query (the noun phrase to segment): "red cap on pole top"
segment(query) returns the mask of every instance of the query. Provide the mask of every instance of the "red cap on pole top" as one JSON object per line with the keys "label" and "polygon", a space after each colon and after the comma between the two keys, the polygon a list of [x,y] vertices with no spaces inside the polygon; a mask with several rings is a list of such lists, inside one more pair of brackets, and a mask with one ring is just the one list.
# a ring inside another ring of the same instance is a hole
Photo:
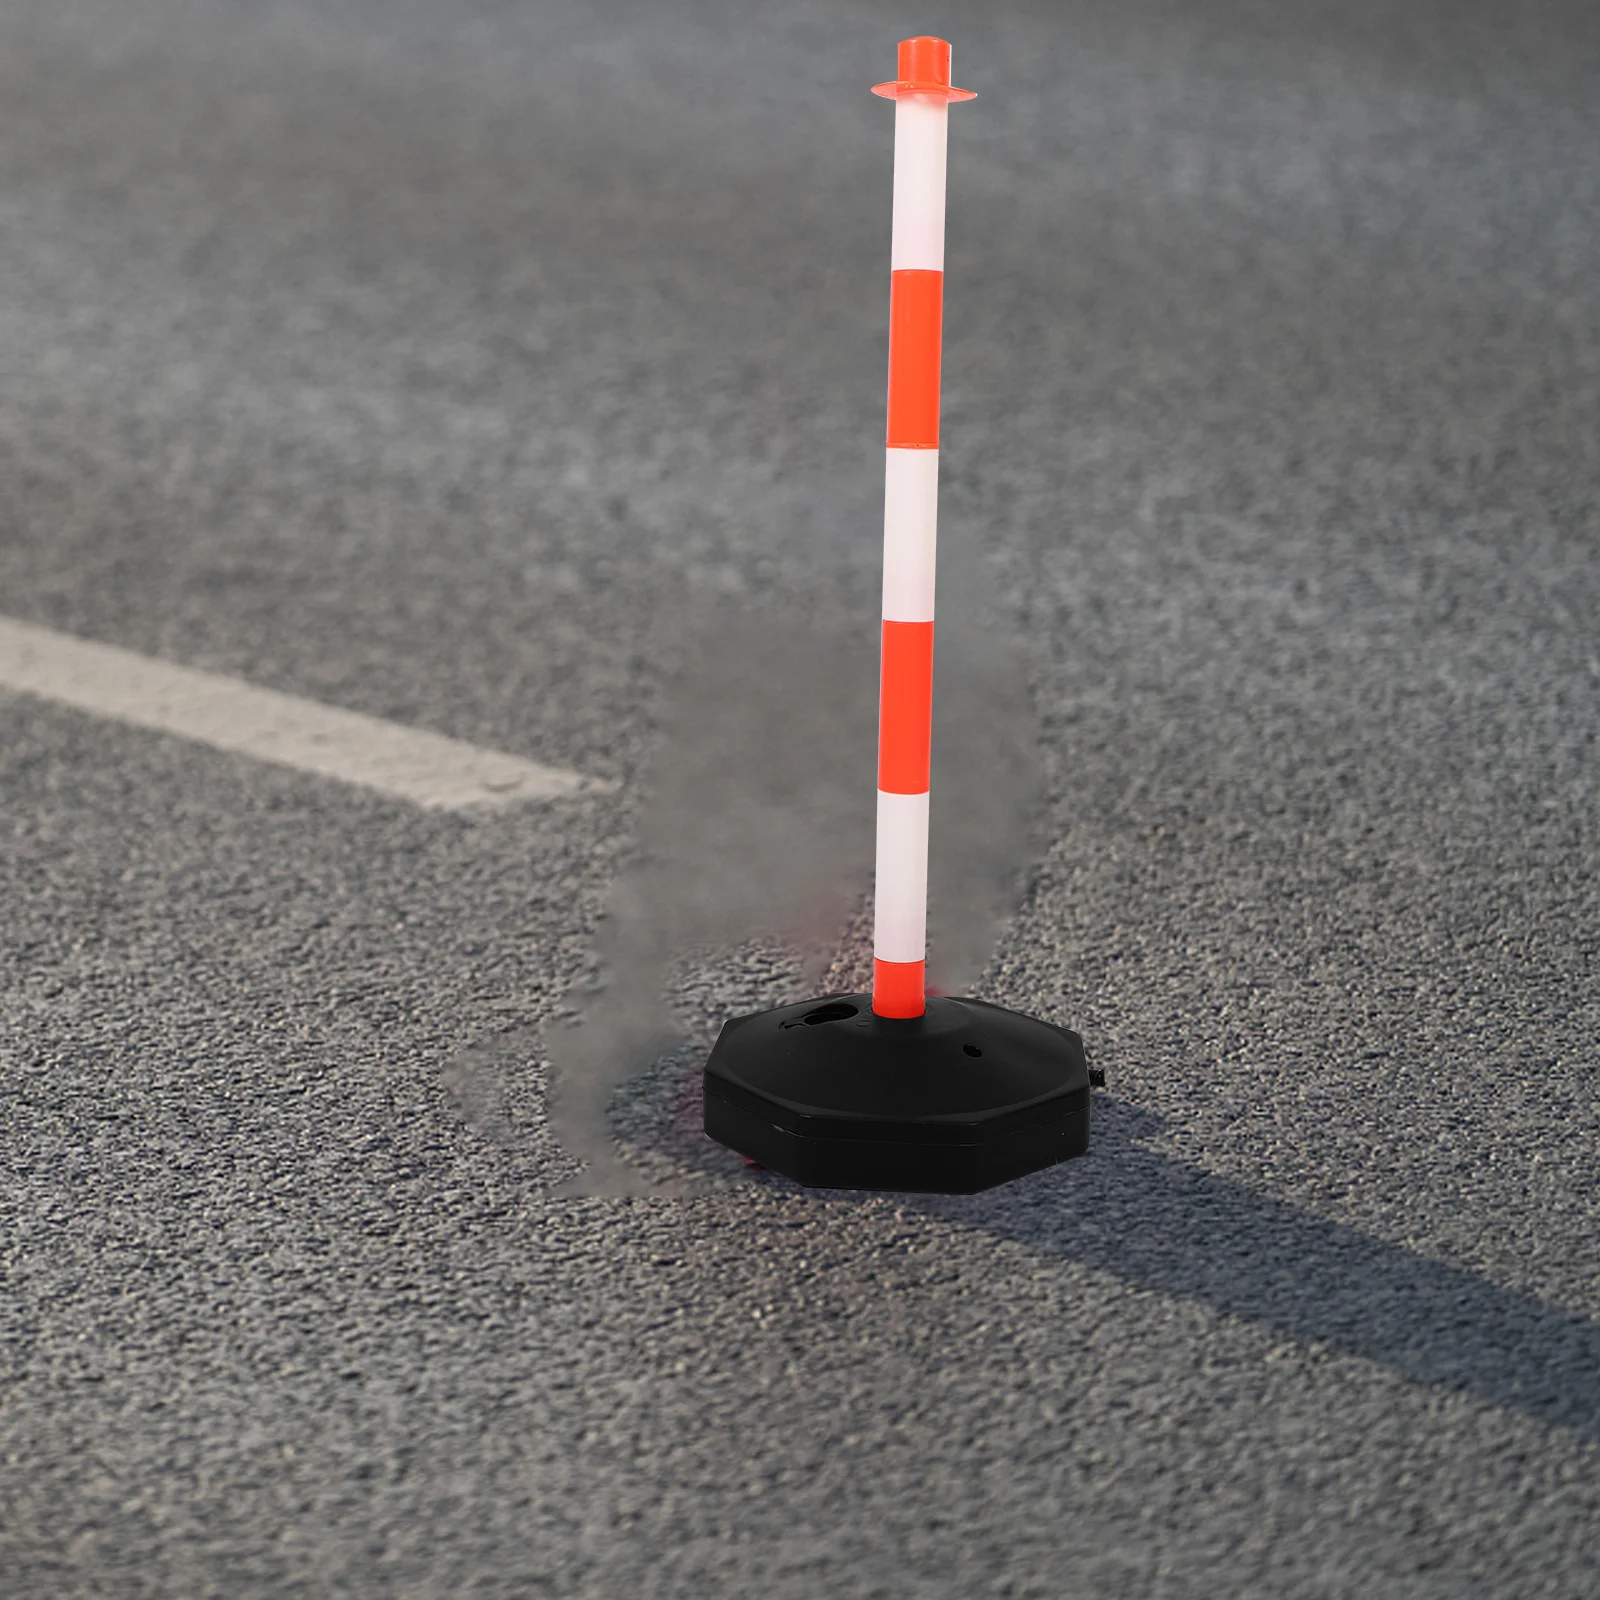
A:
{"label": "red cap on pole top", "polygon": [[908,94],[936,94],[951,102],[975,99],[975,92],[953,87],[951,83],[951,45],[946,41],[928,35],[901,41],[898,48],[898,80],[874,86],[872,92],[882,97],[896,99]]}

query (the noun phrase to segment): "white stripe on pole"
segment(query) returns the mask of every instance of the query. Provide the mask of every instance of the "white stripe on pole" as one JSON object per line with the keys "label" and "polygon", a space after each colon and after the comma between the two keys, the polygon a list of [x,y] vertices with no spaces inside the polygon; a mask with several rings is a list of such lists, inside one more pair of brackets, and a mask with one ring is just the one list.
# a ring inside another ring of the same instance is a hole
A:
{"label": "white stripe on pole", "polygon": [[920,962],[925,958],[929,804],[929,794],[908,795],[879,790],[877,816],[874,955],[878,960],[892,962]]}
{"label": "white stripe on pole", "polygon": [[882,617],[887,621],[925,622],[934,620],[937,523],[938,450],[890,448],[886,452]]}
{"label": "white stripe on pole", "polygon": [[942,271],[944,264],[944,238],[948,104],[942,95],[908,94],[896,100],[891,270],[920,269]]}

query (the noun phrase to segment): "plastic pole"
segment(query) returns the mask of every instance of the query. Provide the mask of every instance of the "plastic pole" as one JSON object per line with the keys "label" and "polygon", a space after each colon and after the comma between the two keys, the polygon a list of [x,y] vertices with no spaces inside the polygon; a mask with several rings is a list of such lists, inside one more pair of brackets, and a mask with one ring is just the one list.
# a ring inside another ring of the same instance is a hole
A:
{"label": "plastic pole", "polygon": [[926,912],[947,127],[949,102],[973,96],[950,85],[951,46],[942,40],[920,36],[900,43],[898,81],[875,86],[874,93],[896,100],[885,494],[875,901],[873,1012],[882,1017],[915,1018],[925,1011]]}

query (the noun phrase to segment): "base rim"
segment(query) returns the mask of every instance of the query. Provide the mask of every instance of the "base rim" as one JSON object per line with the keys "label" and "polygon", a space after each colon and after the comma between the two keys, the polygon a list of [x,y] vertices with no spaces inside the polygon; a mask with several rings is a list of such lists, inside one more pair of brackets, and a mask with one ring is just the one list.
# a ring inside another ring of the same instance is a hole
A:
{"label": "base rim", "polygon": [[908,1021],[872,1017],[869,995],[830,996],[729,1020],[711,1053],[703,1075],[705,1130],[710,1137],[745,1157],[809,1187],[971,1194],[1084,1153],[1089,1141],[1090,1078],[1081,1038],[1068,1029],[979,1001],[947,997],[931,1000],[925,1017]]}

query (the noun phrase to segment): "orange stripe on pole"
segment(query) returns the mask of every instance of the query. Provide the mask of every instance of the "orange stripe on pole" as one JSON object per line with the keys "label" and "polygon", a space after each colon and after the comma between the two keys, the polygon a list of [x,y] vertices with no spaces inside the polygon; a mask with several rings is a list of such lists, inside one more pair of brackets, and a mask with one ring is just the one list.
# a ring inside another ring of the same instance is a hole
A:
{"label": "orange stripe on pole", "polygon": [[882,626],[878,787],[891,793],[922,794],[929,791],[934,623],[885,621]]}
{"label": "orange stripe on pole", "polygon": [[924,269],[902,269],[891,273],[891,291],[887,445],[904,448],[938,448],[939,426],[943,272]]}
{"label": "orange stripe on pole", "polygon": [[917,1018],[925,1013],[925,961],[907,962],[893,962],[875,959],[872,998],[872,1009],[875,1015],[894,1018]]}

